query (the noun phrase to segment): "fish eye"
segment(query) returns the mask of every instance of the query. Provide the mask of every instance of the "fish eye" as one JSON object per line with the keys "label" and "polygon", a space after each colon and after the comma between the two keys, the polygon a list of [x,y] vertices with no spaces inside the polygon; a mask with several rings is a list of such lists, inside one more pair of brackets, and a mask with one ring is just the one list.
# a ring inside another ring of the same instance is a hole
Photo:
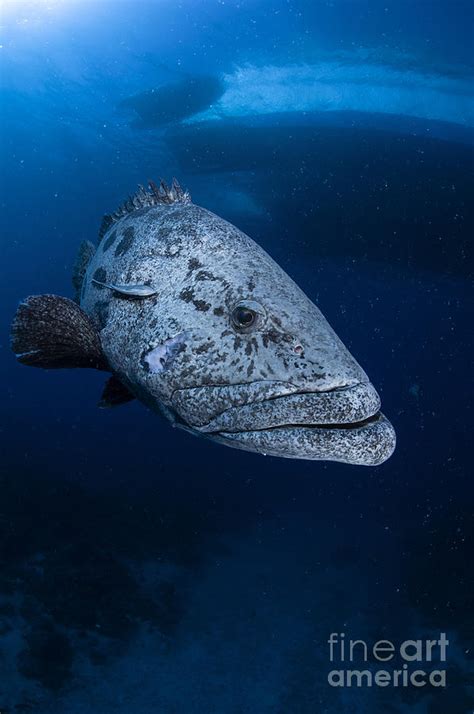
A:
{"label": "fish eye", "polygon": [[232,318],[234,323],[237,327],[248,327],[252,325],[255,321],[258,315],[252,310],[243,306],[239,306],[233,310]]}
{"label": "fish eye", "polygon": [[234,309],[231,314],[231,320],[234,327],[238,330],[245,331],[257,326],[264,313],[263,309],[259,304],[252,301],[239,303]]}

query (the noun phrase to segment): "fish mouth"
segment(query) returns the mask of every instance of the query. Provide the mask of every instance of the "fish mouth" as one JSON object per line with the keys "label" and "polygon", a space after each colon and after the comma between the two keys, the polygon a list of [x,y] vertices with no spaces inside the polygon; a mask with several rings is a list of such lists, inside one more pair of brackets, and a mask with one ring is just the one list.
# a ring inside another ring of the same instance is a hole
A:
{"label": "fish mouth", "polygon": [[[317,429],[340,430],[338,429],[348,430],[359,429],[374,423],[378,422],[382,415],[380,411],[375,414],[362,420],[346,423],[316,424],[312,425],[294,424],[285,424],[275,427],[264,427],[260,429],[256,429],[253,431],[270,431],[283,428],[289,429],[290,428],[299,428],[301,427]],[[226,432],[218,432],[222,434]],[[241,432],[233,432],[237,434]]]}
{"label": "fish mouth", "polygon": [[215,441],[237,448],[262,454],[294,459],[335,461],[349,464],[367,466],[377,466],[385,462],[393,453],[396,443],[396,436],[393,426],[380,411],[364,420],[351,423],[338,424],[296,425],[291,424],[242,432],[221,432],[208,435]]}
{"label": "fish mouth", "polygon": [[394,451],[396,440],[395,432],[391,424],[380,411],[380,397],[370,382],[359,383],[322,392],[310,391],[299,391],[246,402],[226,408],[203,424],[192,426],[194,431],[223,444],[250,451],[287,458],[340,461],[346,463],[364,465],[379,465],[389,458]]}

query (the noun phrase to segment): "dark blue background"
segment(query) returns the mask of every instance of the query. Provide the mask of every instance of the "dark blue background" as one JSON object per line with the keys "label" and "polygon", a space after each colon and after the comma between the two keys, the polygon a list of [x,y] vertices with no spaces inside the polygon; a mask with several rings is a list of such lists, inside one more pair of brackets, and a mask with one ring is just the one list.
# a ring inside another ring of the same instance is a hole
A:
{"label": "dark blue background", "polygon": [[[362,48],[382,66],[419,67],[429,76],[469,78],[472,3],[460,2],[297,2],[71,3],[6,5],[3,21],[1,243],[2,247],[1,366],[5,390],[1,404],[0,577],[0,711],[112,712],[306,714],[317,712],[382,712],[462,713],[472,709],[473,584],[472,387],[472,294],[470,289],[472,220],[472,127],[465,117],[449,124],[390,113],[295,113],[288,104],[275,114],[189,124],[178,121],[150,130],[134,129],[118,105],[126,97],[190,75],[230,76],[240,66],[311,64],[327,53],[346,52],[345,62],[357,68]],[[104,377],[89,371],[33,371],[17,365],[8,347],[9,324],[21,297],[47,292],[71,296],[71,268],[81,239],[95,239],[102,214],[115,208],[141,181],[175,174],[196,201],[235,223],[263,245],[317,303],[344,342],[368,372],[398,433],[398,448],[389,462],[376,469],[265,458],[219,447],[175,430],[136,402],[109,412],[96,409]],[[371,641],[437,637],[441,630],[450,634],[448,690],[333,690],[325,679],[330,668],[326,641],[332,631]]]}

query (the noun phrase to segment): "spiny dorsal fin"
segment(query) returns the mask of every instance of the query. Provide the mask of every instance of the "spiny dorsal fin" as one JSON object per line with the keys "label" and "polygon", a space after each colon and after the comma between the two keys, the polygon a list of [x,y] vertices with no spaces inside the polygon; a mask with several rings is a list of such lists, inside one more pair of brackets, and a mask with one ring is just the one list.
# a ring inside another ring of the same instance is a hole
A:
{"label": "spiny dorsal fin", "polygon": [[13,321],[11,333],[11,346],[19,361],[26,365],[44,368],[70,368],[85,367],[108,371],[108,365],[102,350],[99,334],[87,314],[73,301],[63,297],[47,294],[27,297],[19,306]]}
{"label": "spiny dorsal fin", "polygon": [[121,381],[113,374],[107,381],[104,387],[98,406],[101,408],[109,408],[121,405],[130,402],[136,398]]}
{"label": "spiny dorsal fin", "polygon": [[191,199],[189,192],[182,189],[177,180],[174,177],[170,186],[162,179],[158,185],[152,180],[148,181],[149,190],[141,185],[133,196],[128,197],[124,203],[113,213],[104,216],[99,230],[99,242],[115,222],[121,218],[132,213],[137,210],[158,205],[167,205],[175,203],[189,203]]}
{"label": "spiny dorsal fin", "polygon": [[93,258],[96,251],[96,248],[92,242],[85,240],[80,245],[79,249],[73,269],[72,283],[75,292],[74,297],[75,302],[79,303],[80,301],[81,290],[87,268]]}

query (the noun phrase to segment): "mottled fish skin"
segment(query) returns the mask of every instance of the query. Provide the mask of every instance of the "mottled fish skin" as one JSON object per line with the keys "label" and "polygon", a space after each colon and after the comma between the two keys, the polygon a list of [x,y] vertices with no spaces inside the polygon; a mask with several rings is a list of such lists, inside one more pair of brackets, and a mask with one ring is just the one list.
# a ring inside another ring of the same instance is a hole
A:
{"label": "mottled fish skin", "polygon": [[[189,429],[233,447],[292,458],[322,459],[369,465],[381,463],[393,453],[396,436],[389,422],[379,412],[379,398],[364,371],[344,346],[315,305],[267,253],[239,229],[209,211],[192,203],[187,199],[133,210],[110,223],[85,274],[80,304],[99,329],[102,347],[112,370],[140,400]],[[126,286],[154,286],[146,300],[122,300],[116,288]],[[249,327],[235,323],[236,307],[251,309],[256,321]],[[365,421],[377,414],[375,421],[347,428],[353,422]],[[286,399],[288,395],[311,395],[311,399]],[[343,430],[333,427],[344,422]]]}

